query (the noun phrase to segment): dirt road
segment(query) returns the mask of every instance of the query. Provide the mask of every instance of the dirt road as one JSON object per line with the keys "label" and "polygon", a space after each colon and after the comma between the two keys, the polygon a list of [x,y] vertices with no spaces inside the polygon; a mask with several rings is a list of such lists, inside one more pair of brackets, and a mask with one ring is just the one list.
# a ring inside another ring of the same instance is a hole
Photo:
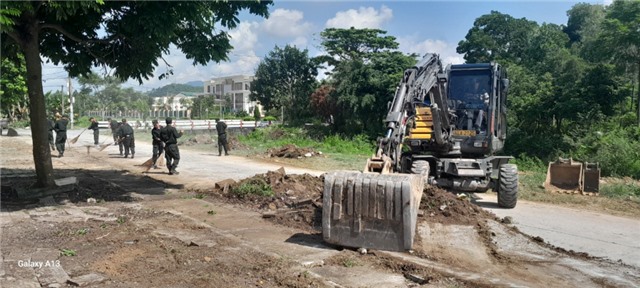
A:
{"label": "dirt road", "polygon": [[[262,163],[236,156],[218,157],[215,152],[195,152],[181,147],[180,175],[170,176],[163,170],[152,170],[144,178],[138,165],[150,157],[150,145],[138,141],[136,159],[121,159],[115,146],[101,152],[89,147],[90,155],[82,144],[90,144],[91,138],[84,135],[63,157],[51,159],[60,176],[80,176],[80,195],[41,203],[4,203],[0,225],[2,231],[0,287],[58,287],[82,281],[94,285],[110,287],[248,287],[404,287],[424,284],[430,287],[487,287],[492,286],[568,287],[612,286],[619,287],[636,287],[640,281],[640,268],[591,258],[587,256],[553,249],[489,218],[474,225],[440,223],[428,217],[419,226],[420,237],[415,254],[375,251],[366,255],[325,245],[316,231],[273,224],[261,218],[261,211],[233,204],[193,192],[211,190],[215,182],[228,178],[237,180],[279,168],[277,164]],[[26,178],[33,166],[29,136],[10,138],[0,137],[3,181]],[[25,267],[26,263],[44,263],[47,258],[60,265],[46,268]],[[316,171],[286,167],[287,173],[321,173]],[[87,203],[87,195],[93,195],[99,201]]]}

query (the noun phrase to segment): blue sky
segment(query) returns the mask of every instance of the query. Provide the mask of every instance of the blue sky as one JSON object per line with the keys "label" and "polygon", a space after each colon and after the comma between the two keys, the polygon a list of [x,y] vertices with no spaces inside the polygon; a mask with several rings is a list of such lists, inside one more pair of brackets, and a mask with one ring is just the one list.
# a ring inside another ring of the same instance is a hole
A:
{"label": "blue sky", "polygon": [[[309,50],[309,56],[320,56],[323,52],[319,46],[319,33],[328,27],[339,28],[375,28],[385,30],[387,34],[396,37],[402,52],[423,54],[429,52],[439,53],[445,63],[462,63],[464,58],[455,51],[459,41],[464,39],[467,32],[472,26],[475,19],[493,10],[510,15],[516,18],[524,18],[541,23],[567,24],[566,12],[579,1],[449,1],[445,2],[437,1],[276,1],[270,8],[270,17],[266,19],[244,13],[240,15],[241,23],[237,28],[229,31],[234,49],[230,55],[230,61],[221,63],[210,63],[206,66],[192,66],[180,51],[173,49],[165,58],[173,67],[174,75],[167,79],[159,80],[155,77],[146,81],[141,85],[131,80],[124,85],[141,91],[145,91],[173,83],[183,83],[197,80],[206,81],[214,77],[253,73],[263,57],[277,45],[281,47],[288,44]],[[58,90],[65,83],[63,70],[46,63],[43,72],[45,91]],[[164,72],[166,67],[160,66],[156,69],[157,74]],[[585,2],[596,3],[604,3],[596,0]],[[611,0],[605,0],[604,4],[609,4]]]}

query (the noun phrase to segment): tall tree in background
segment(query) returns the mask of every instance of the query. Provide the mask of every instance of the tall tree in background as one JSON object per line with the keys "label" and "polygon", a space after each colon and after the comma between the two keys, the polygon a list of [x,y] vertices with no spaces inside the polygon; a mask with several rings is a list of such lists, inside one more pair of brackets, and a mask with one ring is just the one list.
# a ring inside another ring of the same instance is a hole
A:
{"label": "tall tree in background", "polygon": [[[323,46],[328,55],[317,57],[318,61],[323,61],[334,67],[333,71],[328,83],[333,89],[326,87],[315,92],[315,104],[333,110],[334,129],[338,132],[348,135],[364,133],[374,136],[382,132],[382,121],[387,111],[387,103],[393,99],[395,88],[401,78],[403,71],[416,63],[416,55],[405,55],[397,51],[398,44],[393,36],[387,36],[385,31],[377,29],[342,29],[330,28],[321,33]],[[328,115],[320,115],[326,119]]]}
{"label": "tall tree in background", "polygon": [[[40,1],[18,2],[4,1],[0,3],[0,14],[2,54],[22,51],[26,65],[34,159],[37,178],[36,187],[49,187],[55,185],[47,138],[47,127],[42,82],[41,55],[46,57],[56,64],[63,64],[72,77],[90,73],[93,66],[105,66],[115,69],[114,75],[122,80],[133,78],[140,82],[152,76],[160,58],[169,51],[170,45],[174,45],[196,64],[205,64],[209,62],[226,60],[228,54],[232,48],[228,34],[223,29],[236,27],[239,22],[238,15],[240,10],[248,9],[250,13],[267,17],[270,1],[230,1],[226,2],[196,1],[155,2],[149,1],[106,1],[98,0],[94,2],[84,1]],[[172,74],[170,70],[160,76]]]}
{"label": "tall tree in background", "polygon": [[311,114],[309,110],[309,102],[310,96],[316,86],[317,66],[308,56],[308,50],[301,50],[295,47],[287,45],[283,48],[275,47],[259,64],[255,74],[255,79],[251,84],[251,99],[259,101],[263,107],[267,110],[274,108],[284,109],[286,121],[298,120],[302,121]]}
{"label": "tall tree in background", "polygon": [[519,63],[529,45],[529,40],[532,33],[537,25],[534,21],[530,21],[525,18],[516,19],[509,15],[494,11],[490,11],[492,13],[483,15],[476,19],[473,26],[468,32],[464,40],[460,41],[456,50],[460,54],[464,54],[464,58],[467,63],[478,63],[489,62],[495,60],[501,61],[507,60],[515,63]]}
{"label": "tall tree in background", "polygon": [[[605,46],[609,48],[611,57],[614,63],[626,67],[631,67],[630,71],[636,73],[636,85],[640,85],[640,0],[625,1],[621,0],[616,0],[606,9],[607,11],[603,25],[602,32],[600,39]],[[640,88],[638,88],[636,94],[636,100],[637,122],[640,126]]]}

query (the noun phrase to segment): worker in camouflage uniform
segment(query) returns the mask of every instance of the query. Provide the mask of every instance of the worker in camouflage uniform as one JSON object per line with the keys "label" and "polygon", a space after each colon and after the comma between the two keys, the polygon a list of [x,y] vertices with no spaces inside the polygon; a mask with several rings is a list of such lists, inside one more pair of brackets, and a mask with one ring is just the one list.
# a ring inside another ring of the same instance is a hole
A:
{"label": "worker in camouflage uniform", "polygon": [[169,171],[169,175],[178,175],[179,173],[176,169],[180,160],[179,150],[177,143],[177,138],[182,137],[183,131],[178,132],[174,126],[172,118],[168,117],[166,120],[166,126],[162,128],[160,132],[161,138],[165,145],[165,154],[166,164]]}
{"label": "worker in camouflage uniform", "polygon": [[222,150],[223,148],[225,152],[225,156],[229,156],[228,151],[227,134],[226,132],[227,126],[225,122],[218,119],[216,119],[217,123],[216,125],[216,129],[218,134],[218,144],[219,156],[223,155],[222,154]]}
{"label": "worker in camouflage uniform", "polygon": [[94,145],[98,146],[99,142],[99,129],[97,120],[93,117],[92,117],[89,119],[91,123],[89,127],[86,129],[93,130]]}
{"label": "worker in camouflage uniform", "polygon": [[134,131],[132,127],[127,123],[126,119],[122,119],[121,125],[119,129],[119,133],[120,141],[124,147],[124,158],[127,158],[131,152],[131,158],[134,158],[135,150],[135,146]]}
{"label": "worker in camouflage uniform", "polygon": [[67,136],[66,131],[67,131],[68,119],[67,115],[63,115],[54,125],[54,129],[56,133],[56,138],[55,142],[56,148],[57,149],[59,153],[58,158],[63,157],[63,155],[65,151],[65,144],[67,140]]}
{"label": "worker in camouflage uniform", "polygon": [[164,144],[161,138],[161,134],[160,134],[162,126],[158,124],[158,120],[154,119],[155,120],[152,120],[153,127],[151,131],[152,137],[152,145],[153,149],[152,154],[153,167],[154,169],[158,169],[157,164],[156,166],[157,161],[162,154],[164,149]]}
{"label": "worker in camouflage uniform", "polygon": [[48,141],[51,148],[51,151],[55,151],[56,150],[55,146],[54,137],[54,132],[53,134],[55,122],[50,118],[47,119],[48,135]]}

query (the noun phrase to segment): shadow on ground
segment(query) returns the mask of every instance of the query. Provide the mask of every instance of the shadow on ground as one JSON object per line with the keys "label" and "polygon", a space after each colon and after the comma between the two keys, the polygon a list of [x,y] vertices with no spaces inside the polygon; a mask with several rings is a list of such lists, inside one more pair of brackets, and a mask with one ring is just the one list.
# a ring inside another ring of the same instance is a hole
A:
{"label": "shadow on ground", "polygon": [[[76,177],[79,183],[69,192],[54,195],[54,202],[61,202],[67,201],[77,204],[92,202],[91,197],[97,202],[107,202],[111,201],[128,202],[136,201],[131,193],[146,195],[165,195],[167,189],[182,189],[183,185],[177,185],[163,182],[143,175],[131,174],[126,171],[116,170],[57,169],[54,172],[54,178],[59,179],[69,177]],[[1,168],[0,172],[1,194],[1,211],[11,211],[39,207],[38,203],[47,205],[40,199],[25,200],[18,197],[17,190],[22,189],[29,189],[36,181],[35,169],[9,169]]]}

